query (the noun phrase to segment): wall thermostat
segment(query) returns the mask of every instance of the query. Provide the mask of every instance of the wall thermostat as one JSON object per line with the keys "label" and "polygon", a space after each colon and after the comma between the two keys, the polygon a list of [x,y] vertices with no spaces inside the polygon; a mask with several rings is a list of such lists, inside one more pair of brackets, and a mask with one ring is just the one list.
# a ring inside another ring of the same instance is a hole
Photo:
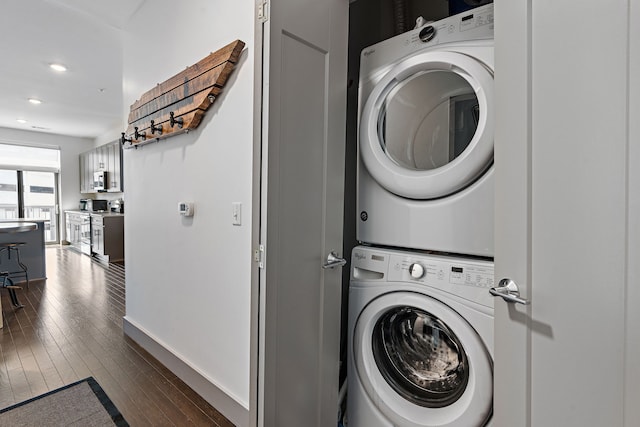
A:
{"label": "wall thermostat", "polygon": [[184,216],[189,217],[193,216],[194,212],[194,206],[193,202],[180,202],[179,205],[179,210],[180,214]]}

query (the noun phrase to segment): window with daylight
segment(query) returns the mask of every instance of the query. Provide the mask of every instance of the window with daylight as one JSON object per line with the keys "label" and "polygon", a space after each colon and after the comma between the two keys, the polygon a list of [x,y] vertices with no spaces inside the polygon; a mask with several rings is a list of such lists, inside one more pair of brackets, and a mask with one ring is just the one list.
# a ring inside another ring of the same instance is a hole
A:
{"label": "window with daylight", "polygon": [[0,220],[23,218],[45,220],[45,242],[55,242],[59,241],[58,196],[58,190],[57,185],[60,168],[60,148],[37,147],[0,143]]}

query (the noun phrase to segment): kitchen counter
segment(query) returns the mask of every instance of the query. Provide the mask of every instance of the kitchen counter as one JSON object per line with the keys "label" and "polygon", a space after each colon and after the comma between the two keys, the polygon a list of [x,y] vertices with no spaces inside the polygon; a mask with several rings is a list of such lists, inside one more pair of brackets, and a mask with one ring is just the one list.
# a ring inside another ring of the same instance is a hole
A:
{"label": "kitchen counter", "polygon": [[[45,228],[43,219],[35,219],[22,218],[14,219],[0,220],[0,223],[36,223],[39,227],[35,230],[18,232],[14,233],[0,233],[0,243],[4,243],[21,242],[26,244],[20,248],[20,256],[21,260],[27,267],[30,281],[42,279],[46,279],[45,252],[44,232]],[[3,264],[7,262],[6,253],[1,260]],[[0,263],[0,269],[5,268]]]}
{"label": "kitchen counter", "polygon": [[[0,220],[0,225],[5,224],[5,232],[0,232],[0,243],[24,243],[24,245],[19,247],[20,255],[19,259],[26,267],[30,282],[37,280],[46,280],[45,252],[44,231],[45,231],[44,220],[38,219],[19,218],[15,219]],[[0,261],[0,269],[4,271],[18,271],[22,270],[16,263],[17,259],[14,254],[9,260],[9,251],[2,251]],[[11,276],[16,285],[27,280],[21,276],[14,278]],[[37,228],[31,229],[28,224],[37,224]],[[4,327],[3,326],[2,316],[0,312],[0,328]],[[3,310],[0,303],[0,311]]]}
{"label": "kitchen counter", "polygon": [[22,218],[17,218],[13,219],[0,219],[0,223],[10,223],[14,222],[15,223],[33,222],[40,223],[38,222],[43,222],[46,220],[42,219],[38,219]]}
{"label": "kitchen counter", "polygon": [[115,217],[122,216],[123,218],[124,214],[123,213],[109,212],[91,212],[91,215],[98,215],[104,217]]}
{"label": "kitchen counter", "polygon": [[65,210],[65,212],[79,214],[99,215],[104,217],[111,216],[124,216],[124,213],[109,212],[103,211],[105,212],[93,211],[72,210]]}
{"label": "kitchen counter", "polygon": [[124,214],[113,212],[84,211],[79,210],[65,210],[65,227],[66,231],[65,238],[72,248],[84,254],[96,257],[106,262],[119,262],[124,260]]}
{"label": "kitchen counter", "polygon": [[0,233],[17,233],[31,231],[39,229],[37,223],[31,222],[0,222]]}

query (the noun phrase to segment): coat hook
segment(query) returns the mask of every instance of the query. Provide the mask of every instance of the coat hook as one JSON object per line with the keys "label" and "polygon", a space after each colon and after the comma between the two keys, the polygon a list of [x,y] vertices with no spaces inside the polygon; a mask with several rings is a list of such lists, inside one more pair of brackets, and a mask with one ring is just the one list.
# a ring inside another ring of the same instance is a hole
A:
{"label": "coat hook", "polygon": [[131,143],[132,141],[132,139],[130,138],[126,138],[125,133],[126,132],[122,132],[121,135],[120,142],[123,146],[127,142]]}
{"label": "coat hook", "polygon": [[155,124],[154,120],[151,120],[151,123],[150,128],[151,134],[155,134],[157,131],[159,135],[161,135],[163,131],[163,129],[162,125],[155,126]]}
{"label": "coat hook", "polygon": [[180,129],[181,128],[183,127],[183,119],[182,117],[178,118],[174,118],[174,112],[170,112],[170,126],[173,128],[176,123]]}
{"label": "coat hook", "polygon": [[138,131],[138,127],[134,127],[134,136],[137,141],[137,139],[141,139],[145,140],[146,138],[146,132],[143,132],[139,133]]}

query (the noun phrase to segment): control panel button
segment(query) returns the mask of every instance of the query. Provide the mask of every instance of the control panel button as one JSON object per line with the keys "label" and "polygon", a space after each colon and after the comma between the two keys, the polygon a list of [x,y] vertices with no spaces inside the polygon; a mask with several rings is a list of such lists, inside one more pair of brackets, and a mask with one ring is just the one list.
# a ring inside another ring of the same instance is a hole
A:
{"label": "control panel button", "polygon": [[432,40],[435,37],[436,33],[436,29],[432,25],[428,25],[423,28],[419,33],[419,37],[422,42],[428,42]]}
{"label": "control panel button", "polygon": [[417,263],[412,263],[409,268],[409,272],[412,278],[419,279],[423,277],[425,273],[425,270],[423,266]]}

